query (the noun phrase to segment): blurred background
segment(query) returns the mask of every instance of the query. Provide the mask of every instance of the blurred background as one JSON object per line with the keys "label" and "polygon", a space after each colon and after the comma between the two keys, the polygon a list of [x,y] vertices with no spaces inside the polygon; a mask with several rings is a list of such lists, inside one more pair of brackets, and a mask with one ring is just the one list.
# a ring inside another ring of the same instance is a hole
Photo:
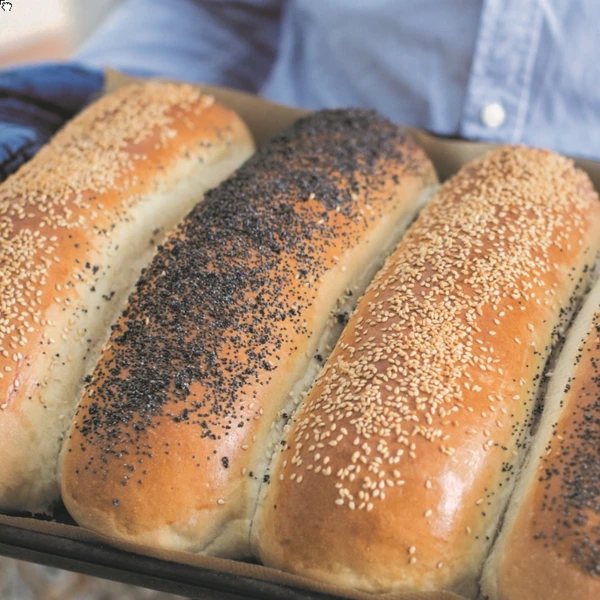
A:
{"label": "blurred background", "polygon": [[8,2],[0,0],[0,67],[65,57],[75,50],[105,18],[107,13],[122,0],[12,0]]}

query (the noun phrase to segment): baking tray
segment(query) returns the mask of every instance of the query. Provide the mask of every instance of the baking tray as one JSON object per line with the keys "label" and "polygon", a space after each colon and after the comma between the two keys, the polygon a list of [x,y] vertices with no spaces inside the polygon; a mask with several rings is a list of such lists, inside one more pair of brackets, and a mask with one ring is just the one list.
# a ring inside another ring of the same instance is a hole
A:
{"label": "baking tray", "polygon": [[200,599],[223,600],[244,598],[294,600],[319,600],[334,599],[332,595],[293,588],[246,576],[200,567],[196,567],[156,558],[140,555],[106,545],[63,538],[50,534],[4,524],[0,524],[0,554],[13,558],[60,568],[120,582]]}
{"label": "baking tray", "polygon": [[[76,526],[65,513],[50,521],[23,516],[0,516],[0,554],[19,559],[199,599],[228,599],[251,598],[266,600],[321,600],[339,598],[362,600],[375,598],[373,594],[347,592],[339,588],[291,575],[259,565],[140,546],[103,537]],[[224,88],[200,85],[202,90],[215,96],[218,101],[236,111],[247,123],[259,146],[264,144],[277,132],[305,114],[305,110],[279,105],[251,95]],[[492,149],[494,145],[441,137],[416,129],[408,128],[432,160],[442,182],[469,161]],[[376,597],[398,600],[458,600],[460,596],[447,592],[385,594]],[[576,158],[576,163],[589,174],[596,188],[600,190],[600,163]],[[113,71],[107,71],[106,89],[111,92],[132,79]]]}

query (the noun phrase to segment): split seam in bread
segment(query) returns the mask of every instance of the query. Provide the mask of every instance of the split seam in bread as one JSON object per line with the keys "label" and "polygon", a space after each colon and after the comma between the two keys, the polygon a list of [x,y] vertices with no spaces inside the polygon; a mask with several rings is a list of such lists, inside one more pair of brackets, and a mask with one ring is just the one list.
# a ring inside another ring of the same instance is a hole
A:
{"label": "split seam in bread", "polygon": [[546,394],[540,422],[526,463],[518,478],[500,534],[486,563],[482,579],[482,592],[491,600],[558,600],[565,597],[565,592],[579,600],[592,600],[600,596],[600,558],[598,512],[600,495],[600,280],[598,280],[569,332],[563,349],[559,356]]}
{"label": "split seam in bread", "polygon": [[545,151],[522,148],[502,148],[470,164],[442,185],[369,287],[311,391],[295,413],[253,523],[252,539],[259,559],[268,566],[334,584],[371,592],[448,590],[475,597],[482,564],[513,485],[514,475],[527,449],[539,383],[553,343],[563,333],[571,313],[588,286],[589,273],[600,248],[600,202],[587,176],[567,159]]}
{"label": "split seam in bread", "polygon": [[371,112],[359,110],[322,111],[305,118],[280,135],[215,190],[182,223],[167,240],[141,278],[111,336],[85,390],[65,447],[62,492],[68,510],[80,525],[117,537],[169,548],[231,556],[248,556],[249,525],[261,476],[267,464],[270,427],[295,386],[320,361],[315,355],[324,332],[340,327],[332,313],[338,306],[338,301],[372,265],[380,264],[418,210],[423,190],[436,182],[434,169],[421,150],[403,130]]}
{"label": "split seam in bread", "polygon": [[239,118],[190,85],[148,83],[132,85],[98,101],[65,126],[34,158],[0,186],[0,354],[0,510],[49,513],[59,496],[56,468],[62,433],[68,427],[83,381],[135,281],[167,231],[203,196],[204,191],[220,182],[254,151],[251,136]]}

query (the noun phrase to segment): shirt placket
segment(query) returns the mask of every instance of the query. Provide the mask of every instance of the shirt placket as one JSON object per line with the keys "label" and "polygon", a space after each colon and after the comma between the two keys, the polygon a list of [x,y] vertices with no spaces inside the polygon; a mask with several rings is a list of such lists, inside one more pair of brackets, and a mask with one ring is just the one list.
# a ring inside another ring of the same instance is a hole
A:
{"label": "shirt placket", "polygon": [[460,133],[463,137],[488,141],[519,142],[523,135],[529,104],[533,72],[540,39],[542,24],[542,0],[484,0],[475,50],[461,118]]}

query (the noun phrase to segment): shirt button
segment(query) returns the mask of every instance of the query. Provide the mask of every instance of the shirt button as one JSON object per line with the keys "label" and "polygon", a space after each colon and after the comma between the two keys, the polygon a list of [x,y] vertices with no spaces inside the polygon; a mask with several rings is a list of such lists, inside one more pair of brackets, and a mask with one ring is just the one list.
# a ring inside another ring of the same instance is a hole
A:
{"label": "shirt button", "polygon": [[490,128],[498,128],[505,122],[506,114],[504,107],[499,103],[490,103],[483,108],[481,114],[481,119],[484,124],[485,125]]}

